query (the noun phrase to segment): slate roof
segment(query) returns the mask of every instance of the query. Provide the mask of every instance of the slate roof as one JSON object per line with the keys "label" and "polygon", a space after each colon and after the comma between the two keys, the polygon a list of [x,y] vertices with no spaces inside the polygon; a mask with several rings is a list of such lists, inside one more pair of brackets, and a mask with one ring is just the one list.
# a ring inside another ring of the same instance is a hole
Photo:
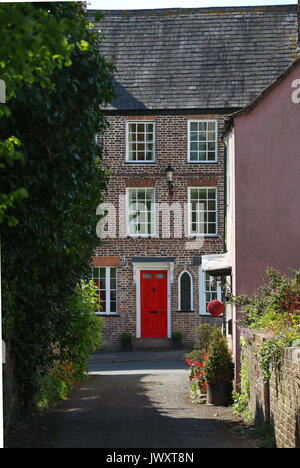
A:
{"label": "slate roof", "polygon": [[[258,95],[296,59],[295,51],[297,42],[297,5],[284,6],[183,9],[104,11],[105,18],[94,25],[107,35],[102,45],[102,53],[116,65],[114,77],[117,96],[110,109],[121,110],[241,108]],[[88,15],[93,15],[93,11],[89,11]]]}
{"label": "slate roof", "polygon": [[300,57],[298,57],[293,63],[266,88],[254,99],[248,103],[245,107],[235,112],[229,116],[225,122],[223,137],[229,132],[234,124],[234,119],[239,116],[248,114],[268,96],[278,85],[284,81],[287,76],[291,73],[300,65]]}

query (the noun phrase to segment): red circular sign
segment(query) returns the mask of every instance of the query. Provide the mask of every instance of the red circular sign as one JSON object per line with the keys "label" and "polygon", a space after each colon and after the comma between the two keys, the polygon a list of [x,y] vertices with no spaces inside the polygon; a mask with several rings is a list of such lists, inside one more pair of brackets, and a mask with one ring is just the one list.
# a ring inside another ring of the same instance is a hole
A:
{"label": "red circular sign", "polygon": [[220,301],[216,300],[212,300],[214,301],[210,301],[207,307],[207,310],[212,316],[217,317],[223,313],[224,306],[223,305]]}

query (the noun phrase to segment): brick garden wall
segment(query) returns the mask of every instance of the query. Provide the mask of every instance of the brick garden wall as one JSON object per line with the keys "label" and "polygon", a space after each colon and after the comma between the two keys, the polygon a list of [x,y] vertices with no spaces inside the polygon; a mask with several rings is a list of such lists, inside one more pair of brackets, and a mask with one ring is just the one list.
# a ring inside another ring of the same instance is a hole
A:
{"label": "brick garden wall", "polygon": [[[201,249],[185,249],[187,237],[174,238],[174,219],[171,215],[171,238],[163,238],[161,230],[156,238],[141,238],[119,237],[119,225],[115,226],[117,238],[107,238],[102,241],[95,253],[95,257],[101,257],[103,262],[108,257],[119,257],[118,269],[117,316],[106,316],[103,331],[103,338],[105,346],[116,347],[120,344],[119,336],[123,332],[131,332],[135,337],[136,329],[136,286],[133,282],[133,267],[131,261],[132,256],[176,257],[174,265],[174,280],[171,287],[172,331],[182,331],[185,344],[191,345],[195,338],[192,328],[211,318],[199,317],[198,267],[195,263],[195,258],[200,258],[201,254],[220,253],[224,252],[224,148],[221,139],[225,116],[221,115],[155,115],[151,116],[106,116],[110,125],[104,136],[97,141],[103,148],[103,166],[110,170],[107,201],[115,205],[117,221],[119,217],[119,196],[126,194],[126,187],[155,187],[155,200],[159,203],[188,203],[188,186],[216,186],[218,190],[218,237],[207,237]],[[192,164],[187,162],[188,134],[188,123],[190,119],[218,120],[219,133],[218,144],[218,163]],[[126,120],[155,119],[155,163],[143,164],[126,162]],[[194,290],[194,311],[190,313],[178,312],[178,278],[183,269],[187,269],[192,274]],[[168,190],[165,177],[165,169],[170,163],[174,170],[173,180],[174,184],[173,197]],[[181,221],[184,229],[184,220]]]}
{"label": "brick garden wall", "polygon": [[246,343],[245,350],[245,356],[250,384],[250,400],[249,407],[253,415],[256,424],[270,423],[273,427],[277,448],[300,448],[300,435],[299,431],[300,423],[300,363],[294,362],[293,355],[295,349],[291,348],[285,349],[282,363],[279,369],[273,371],[269,385],[265,385],[262,380],[260,368],[254,355],[255,347],[265,339],[265,335],[256,335],[255,340],[252,344]]}

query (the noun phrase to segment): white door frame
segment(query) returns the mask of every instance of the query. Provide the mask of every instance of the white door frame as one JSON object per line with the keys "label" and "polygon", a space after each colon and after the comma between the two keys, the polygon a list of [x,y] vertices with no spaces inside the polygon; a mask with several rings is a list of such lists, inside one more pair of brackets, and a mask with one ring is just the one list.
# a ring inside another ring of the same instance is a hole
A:
{"label": "white door frame", "polygon": [[143,270],[147,271],[156,270],[164,270],[168,272],[167,301],[167,334],[168,338],[171,338],[171,284],[173,281],[173,269],[174,267],[173,262],[143,262],[139,263],[133,262],[133,277],[136,284],[136,338],[141,338],[141,305],[140,276],[140,272]]}

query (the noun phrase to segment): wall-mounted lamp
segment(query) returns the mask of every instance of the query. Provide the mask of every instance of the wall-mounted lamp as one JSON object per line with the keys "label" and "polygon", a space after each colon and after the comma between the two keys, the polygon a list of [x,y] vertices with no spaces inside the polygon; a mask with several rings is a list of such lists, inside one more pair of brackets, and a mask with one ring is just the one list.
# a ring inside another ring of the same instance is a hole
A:
{"label": "wall-mounted lamp", "polygon": [[167,168],[165,170],[165,174],[168,186],[168,187],[171,193],[173,190],[173,172],[174,172],[173,168],[169,164]]}

